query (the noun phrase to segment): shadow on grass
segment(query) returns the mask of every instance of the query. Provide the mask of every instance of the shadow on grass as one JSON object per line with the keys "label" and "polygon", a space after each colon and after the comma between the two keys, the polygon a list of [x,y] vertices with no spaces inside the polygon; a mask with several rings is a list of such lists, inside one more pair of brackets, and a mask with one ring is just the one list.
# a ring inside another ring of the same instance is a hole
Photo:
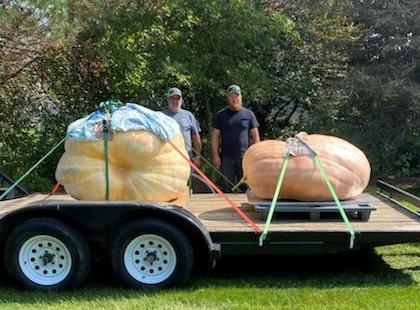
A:
{"label": "shadow on grass", "polygon": [[[408,275],[399,270],[393,269],[378,255],[373,251],[355,255],[351,254],[311,256],[286,256],[258,257],[254,256],[226,257],[219,261],[215,269],[195,271],[185,288],[156,291],[144,291],[127,289],[121,286],[119,282],[115,280],[108,265],[102,264],[95,267],[87,283],[81,288],[73,291],[57,292],[34,292],[17,289],[5,276],[0,276],[0,303],[41,304],[49,304],[63,301],[80,302],[100,300],[108,301],[117,301],[121,299],[144,298],[163,298],[167,295],[176,294],[188,294],[198,289],[211,289],[252,288],[331,288],[391,286],[409,286],[415,283]],[[414,266],[412,270],[418,270],[420,266]]]}
{"label": "shadow on grass", "polygon": [[[238,257],[227,257],[219,262],[215,270],[196,274],[193,279],[194,286],[233,286],[238,287],[245,286],[286,288],[287,287],[311,287],[318,288],[341,287],[362,287],[391,285],[408,286],[415,283],[410,276],[397,269],[392,268],[376,252],[372,250],[354,254],[347,254],[300,256],[283,256],[261,257],[256,256]],[[420,267],[420,266],[410,267],[414,270]]]}

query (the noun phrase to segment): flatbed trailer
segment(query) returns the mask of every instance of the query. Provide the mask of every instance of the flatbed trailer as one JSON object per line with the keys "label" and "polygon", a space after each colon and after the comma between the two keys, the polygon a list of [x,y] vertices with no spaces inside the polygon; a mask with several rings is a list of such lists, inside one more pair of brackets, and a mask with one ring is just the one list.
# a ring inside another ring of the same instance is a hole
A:
{"label": "flatbed trailer", "polygon": [[[194,263],[204,261],[213,266],[219,257],[234,255],[322,254],[361,250],[379,246],[420,241],[420,218],[418,214],[404,208],[395,201],[381,195],[363,193],[360,199],[368,201],[377,209],[371,213],[369,221],[353,220],[352,224],[356,235],[353,249],[349,247],[349,233],[341,218],[334,216],[313,221],[298,215],[278,214],[271,223],[269,235],[263,244],[259,245],[259,235],[217,194],[193,194],[183,208],[168,204],[155,204],[130,201],[90,201],[76,200],[67,195],[49,195],[33,194],[21,198],[0,201],[0,243],[6,268],[10,277],[26,288],[47,290],[79,287],[87,277],[92,263],[102,259],[109,259],[115,273],[127,286],[137,288],[157,288],[180,285],[187,281]],[[249,203],[245,194],[227,194],[249,218],[262,228],[265,222]]]}

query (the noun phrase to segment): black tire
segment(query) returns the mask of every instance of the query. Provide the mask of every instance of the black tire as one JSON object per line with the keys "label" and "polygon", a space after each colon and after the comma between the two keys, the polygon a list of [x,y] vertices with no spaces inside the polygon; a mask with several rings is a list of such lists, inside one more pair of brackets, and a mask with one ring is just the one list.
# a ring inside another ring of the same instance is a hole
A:
{"label": "black tire", "polygon": [[90,271],[91,265],[91,251],[86,241],[78,231],[61,221],[51,218],[38,218],[28,220],[18,225],[11,233],[6,242],[4,256],[6,269],[10,278],[17,283],[27,289],[42,290],[50,290],[71,289],[79,287],[86,279]]}
{"label": "black tire", "polygon": [[142,289],[157,289],[183,285],[188,279],[192,270],[194,257],[193,248],[190,240],[183,232],[173,225],[165,221],[154,219],[140,219],[126,224],[116,235],[111,244],[111,261],[113,269],[118,278],[127,286],[131,288]]}

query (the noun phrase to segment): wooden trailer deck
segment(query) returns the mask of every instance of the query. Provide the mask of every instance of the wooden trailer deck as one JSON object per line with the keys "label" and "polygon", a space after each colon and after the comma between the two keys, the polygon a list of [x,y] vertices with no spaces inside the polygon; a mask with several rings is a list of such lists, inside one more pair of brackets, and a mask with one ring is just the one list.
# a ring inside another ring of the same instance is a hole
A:
{"label": "wooden trailer deck", "polygon": [[[378,209],[372,212],[369,221],[365,222],[357,220],[351,221],[355,231],[362,232],[418,232],[420,242],[420,217],[380,196],[379,195],[363,194],[359,200],[368,201]],[[217,195],[213,194],[193,194],[185,207],[189,211],[199,218],[209,232],[253,232],[252,228],[228,205],[226,201]],[[270,231],[275,232],[300,232],[304,231],[331,232],[347,232],[347,228],[338,213],[325,219],[322,218],[318,221],[311,221],[304,216],[298,216],[278,214],[272,222]],[[253,207],[247,203],[247,198],[245,194],[230,194],[229,197],[239,206],[241,206],[241,210],[263,229],[265,223],[258,212],[254,211]]]}
{"label": "wooden trailer deck", "polygon": [[[268,237],[262,246],[258,245],[259,236],[235,211],[225,200],[216,194],[193,194],[185,206],[187,210],[197,217],[209,233],[214,243],[220,244],[222,255],[267,254],[307,254],[349,251],[349,234],[346,226],[338,214],[325,218],[321,217],[320,221],[310,221],[307,216],[288,216],[281,213],[273,219]],[[420,241],[420,215],[407,210],[385,198],[376,194],[363,194],[359,199],[369,201],[377,210],[372,212],[369,221],[351,220],[356,235],[354,249],[368,248],[376,246]],[[27,197],[4,201],[0,201],[0,219],[15,210],[22,208],[31,203],[39,200],[70,201],[76,201],[68,195],[56,195],[49,197],[39,194],[33,194]],[[254,211],[253,207],[248,204],[246,194],[229,194],[228,196],[263,230],[265,223],[258,212]]]}
{"label": "wooden trailer deck", "polygon": [[[261,248],[258,244],[258,235],[253,230],[222,198],[213,194],[198,194],[192,196],[185,208],[198,217],[209,232],[213,241],[221,245],[222,255],[261,254],[310,254],[349,251],[349,234],[346,226],[338,214],[318,221],[310,221],[306,215],[298,214],[291,216],[280,213],[272,220],[268,237]],[[420,241],[420,216],[407,210],[385,198],[376,194],[369,194],[363,193],[359,200],[368,200],[377,210],[372,212],[369,221],[351,220],[356,235],[354,249],[362,249],[377,246]],[[241,209],[248,216],[263,230],[265,222],[252,206],[248,204],[246,195],[231,194],[229,196]]]}

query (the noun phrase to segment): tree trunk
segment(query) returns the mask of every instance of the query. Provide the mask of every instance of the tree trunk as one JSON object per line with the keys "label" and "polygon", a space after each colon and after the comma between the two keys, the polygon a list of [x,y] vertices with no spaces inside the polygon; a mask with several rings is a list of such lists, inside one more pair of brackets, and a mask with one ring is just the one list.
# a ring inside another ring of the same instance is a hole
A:
{"label": "tree trunk", "polygon": [[202,100],[204,107],[205,118],[204,131],[210,134],[211,125],[212,115],[211,113],[209,100],[208,93],[208,89],[207,85],[203,87],[202,96],[203,94],[203,100]]}

